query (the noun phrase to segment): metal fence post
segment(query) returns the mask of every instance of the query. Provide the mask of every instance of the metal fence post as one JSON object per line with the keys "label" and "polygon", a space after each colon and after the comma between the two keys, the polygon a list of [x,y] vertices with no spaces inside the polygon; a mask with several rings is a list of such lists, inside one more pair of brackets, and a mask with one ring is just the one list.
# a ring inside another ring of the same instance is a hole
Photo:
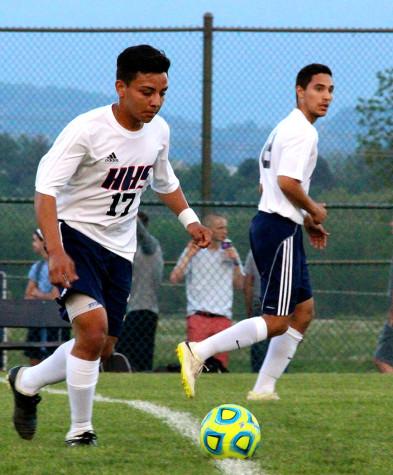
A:
{"label": "metal fence post", "polygon": [[[213,34],[212,30],[213,26],[213,15],[207,12],[204,16],[203,43],[203,88],[202,121],[202,150],[201,189],[201,195],[202,201],[209,201],[211,198],[211,150],[212,128],[212,50]],[[202,216],[208,212],[207,208],[202,207]]]}

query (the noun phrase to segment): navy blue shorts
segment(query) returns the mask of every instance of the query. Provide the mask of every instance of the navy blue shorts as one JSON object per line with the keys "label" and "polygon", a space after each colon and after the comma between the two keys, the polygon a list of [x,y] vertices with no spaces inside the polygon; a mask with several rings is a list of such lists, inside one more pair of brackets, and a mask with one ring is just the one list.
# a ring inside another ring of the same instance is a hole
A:
{"label": "navy blue shorts", "polygon": [[302,227],[289,219],[276,214],[259,211],[252,221],[250,229],[250,238],[251,248],[261,279],[261,296],[262,312],[266,314],[284,316],[293,313],[296,305],[311,298],[312,292],[303,244]]}
{"label": "navy blue shorts", "polygon": [[58,300],[61,306],[61,314],[64,319],[68,319],[65,302],[69,295],[73,293],[81,293],[92,297],[106,309],[108,321],[108,335],[116,337],[120,335],[124,316],[126,312],[127,303],[131,288],[132,276],[132,263],[124,258],[106,249],[80,232],[61,222],[60,230],[65,251],[74,261],[79,279],[72,283],[72,287],[64,292],[64,289],[60,289],[61,298]]}

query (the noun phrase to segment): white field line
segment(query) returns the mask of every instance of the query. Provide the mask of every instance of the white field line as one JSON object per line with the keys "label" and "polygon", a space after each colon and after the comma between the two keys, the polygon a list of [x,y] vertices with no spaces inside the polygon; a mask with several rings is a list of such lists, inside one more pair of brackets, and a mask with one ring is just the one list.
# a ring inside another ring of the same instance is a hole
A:
{"label": "white field line", "polygon": [[[147,401],[111,398],[96,394],[94,400],[98,402],[117,404],[123,404],[151,415],[168,425],[169,428],[190,440],[199,447],[199,433],[200,421],[186,412],[174,411],[166,407]],[[261,470],[260,466],[250,460],[225,459],[213,461],[219,471],[226,475],[268,475],[265,471]],[[43,390],[51,394],[63,395],[67,395],[67,391],[56,389],[46,388]],[[0,378],[0,383],[6,383],[5,378]]]}

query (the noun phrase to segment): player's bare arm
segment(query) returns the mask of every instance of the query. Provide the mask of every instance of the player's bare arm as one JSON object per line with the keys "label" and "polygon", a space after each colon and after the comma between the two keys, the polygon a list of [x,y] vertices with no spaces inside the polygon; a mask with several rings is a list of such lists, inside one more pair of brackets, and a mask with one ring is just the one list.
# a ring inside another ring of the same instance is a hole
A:
{"label": "player's bare arm", "polygon": [[303,189],[299,181],[293,178],[285,176],[278,176],[277,180],[280,188],[291,203],[300,208],[308,212],[315,224],[320,224],[327,218],[327,212],[325,203],[317,203],[308,196]]}
{"label": "player's bare arm", "polygon": [[50,280],[53,285],[60,285],[67,288],[71,287],[72,282],[78,279],[73,261],[66,253],[62,245],[59,233],[55,197],[36,192],[35,197],[35,208],[37,219],[39,226],[42,231],[45,241],[46,250],[48,254],[48,263]]}
{"label": "player's bare arm", "polygon": [[[178,216],[185,210],[189,207],[184,195],[180,186],[173,192],[165,194],[161,193],[157,193],[161,201],[172,211]],[[187,225],[187,231],[190,235],[199,248],[204,248],[208,247],[211,242],[211,230],[204,226],[197,220]]]}

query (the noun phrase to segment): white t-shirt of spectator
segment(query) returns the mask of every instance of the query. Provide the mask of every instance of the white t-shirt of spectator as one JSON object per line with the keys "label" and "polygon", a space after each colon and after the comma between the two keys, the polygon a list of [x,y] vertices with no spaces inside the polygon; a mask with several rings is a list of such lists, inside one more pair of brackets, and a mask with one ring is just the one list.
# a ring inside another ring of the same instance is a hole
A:
{"label": "white t-shirt of spectator", "polygon": [[262,149],[259,160],[260,172],[260,182],[263,189],[258,209],[268,213],[276,213],[288,218],[299,224],[303,224],[305,212],[291,203],[281,190],[277,182],[278,176],[285,176],[299,180],[304,191],[308,194],[311,177],[316,165],[318,153],[317,149],[318,139],[318,133],[314,126],[310,123],[299,109],[295,108],[286,118],[279,123],[271,133]]}
{"label": "white t-shirt of spectator", "polygon": [[[201,249],[192,258],[188,264],[186,274],[187,315],[193,314],[197,311],[204,311],[232,318],[233,294],[233,279],[234,265],[232,260],[228,258],[224,250],[220,249],[216,250],[208,249]],[[179,262],[183,257],[186,251],[186,249],[179,258]]]}
{"label": "white t-shirt of spectator", "polygon": [[136,248],[136,217],[142,194],[149,184],[155,191],[166,194],[175,191],[180,184],[168,160],[169,144],[169,125],[158,115],[149,123],[144,124],[141,130],[133,132],[123,128],[114,117],[111,104],[88,112],[77,117],[66,126],[46,155],[40,160],[36,180],[36,190],[40,193],[56,197],[57,203],[58,218],[114,253],[132,261]]}

